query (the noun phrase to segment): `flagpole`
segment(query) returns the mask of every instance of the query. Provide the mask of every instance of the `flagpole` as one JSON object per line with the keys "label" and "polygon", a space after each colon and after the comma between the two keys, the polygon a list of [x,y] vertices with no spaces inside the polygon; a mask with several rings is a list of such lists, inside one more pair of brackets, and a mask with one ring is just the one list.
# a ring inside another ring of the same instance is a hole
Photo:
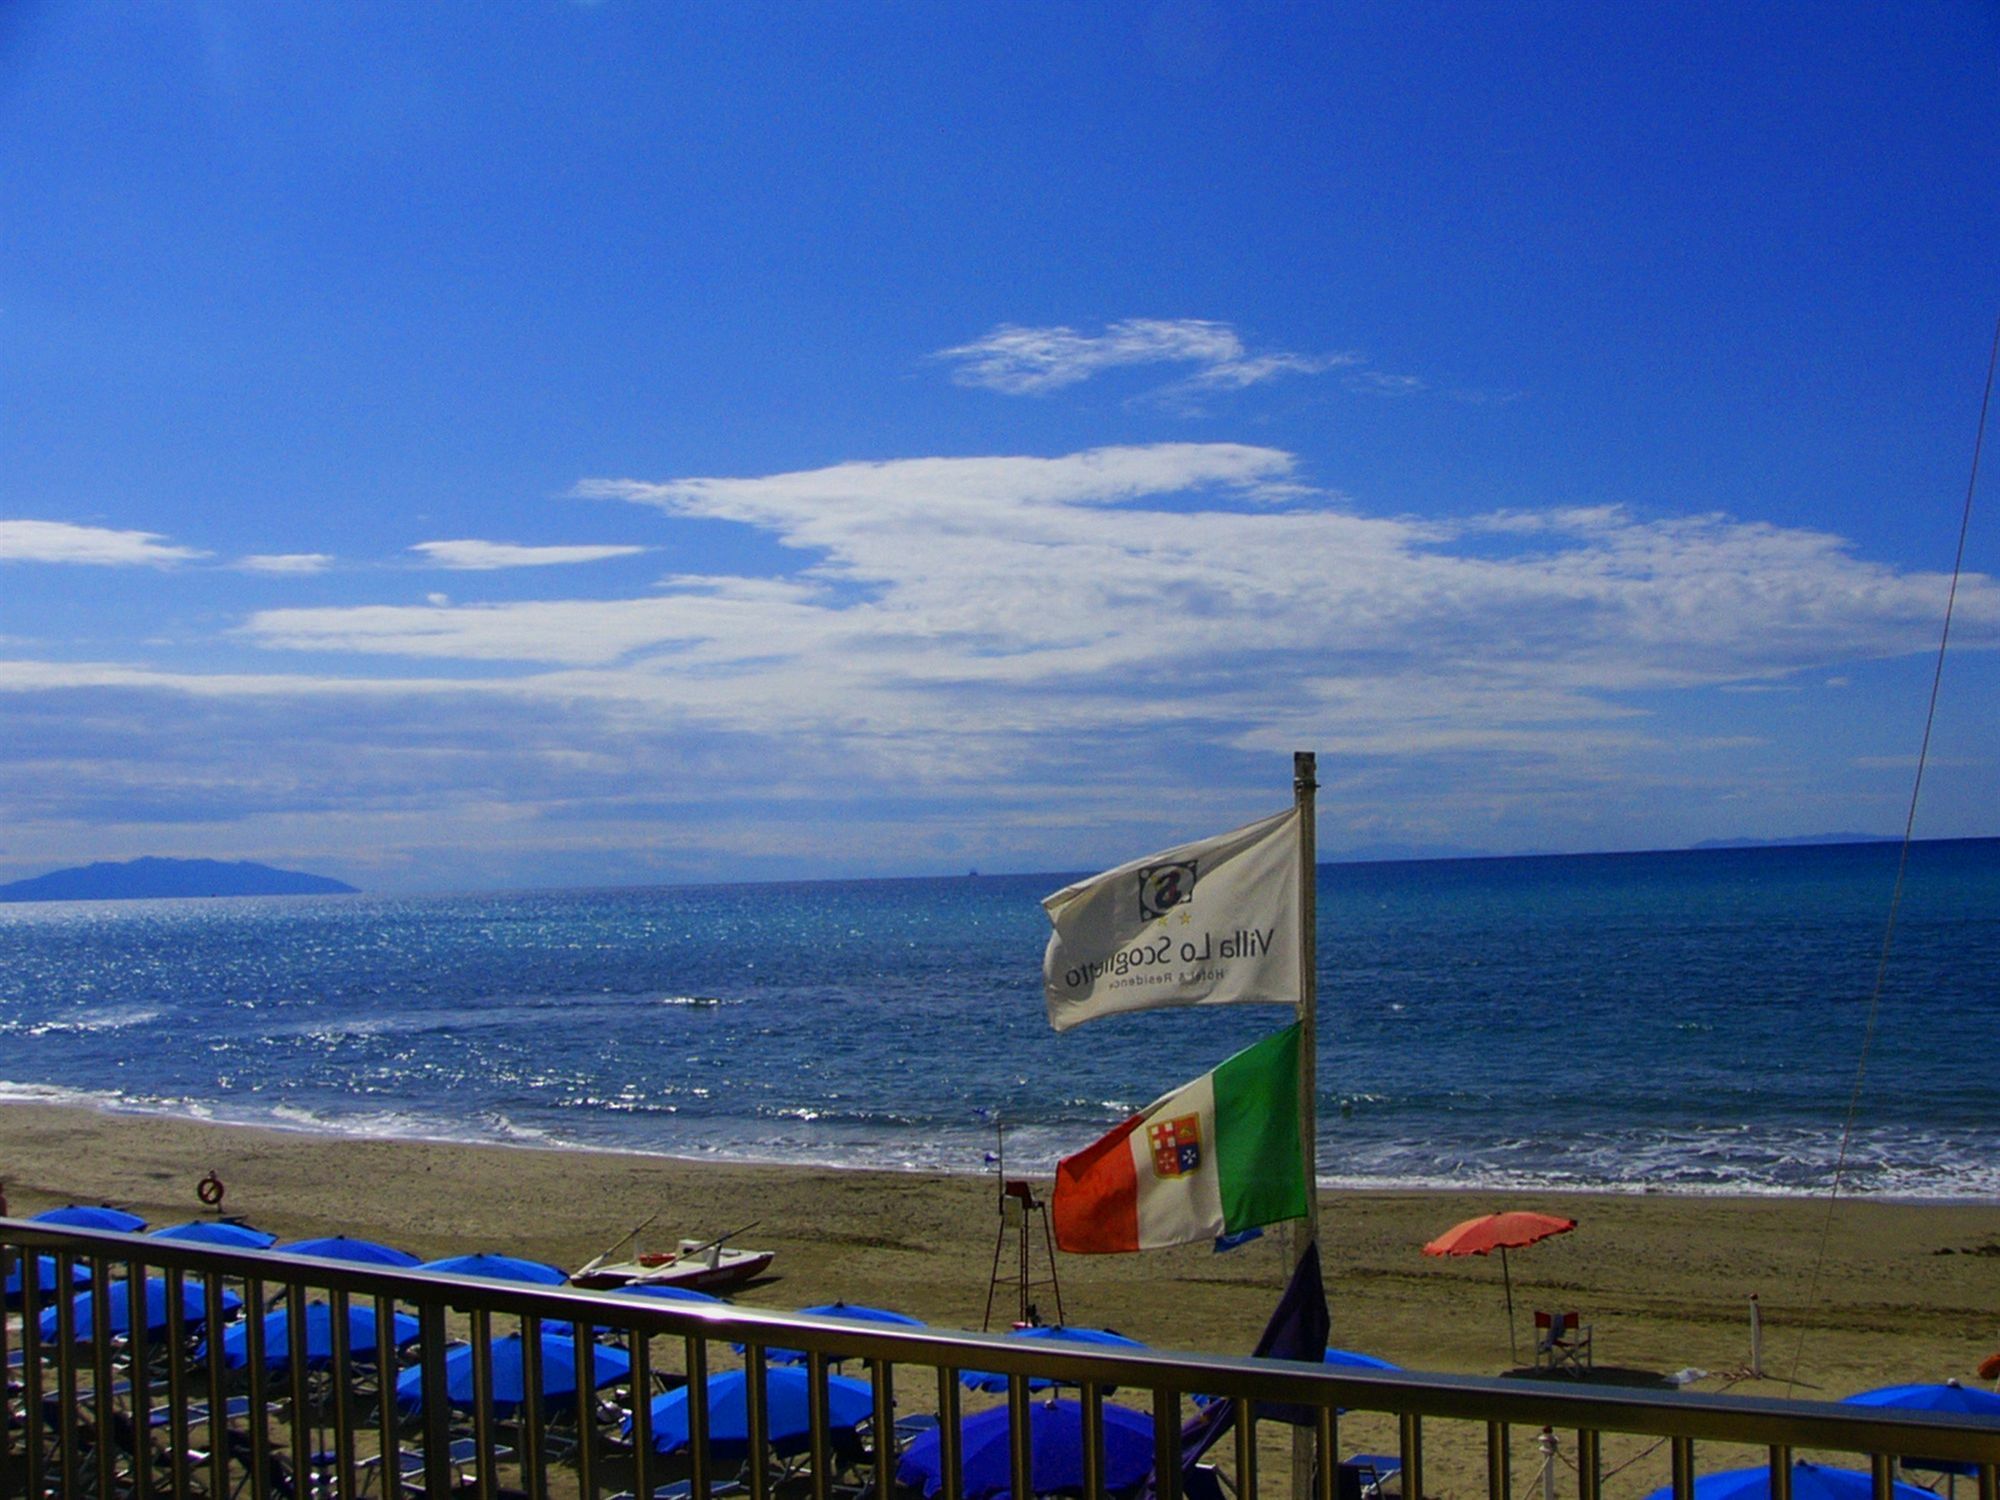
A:
{"label": "flagpole", "polygon": [[1317,1239],[1318,1217],[1316,1158],[1316,833],[1315,794],[1317,789],[1315,752],[1303,751],[1294,753],[1294,792],[1300,821],[1299,918],[1299,990],[1297,1008],[1300,1031],[1300,1088],[1299,1111],[1302,1156],[1311,1208],[1308,1217],[1299,1222],[1294,1239],[1294,1266]]}
{"label": "flagpole", "polygon": [[[1298,1009],[1300,1062],[1299,1073],[1299,1114],[1302,1155],[1310,1210],[1303,1220],[1295,1221],[1292,1229],[1293,1271],[1317,1241],[1318,1211],[1316,1156],[1316,808],[1316,754],[1308,750],[1294,753],[1294,790],[1299,819],[1299,964]],[[1302,1425],[1294,1429],[1292,1464],[1292,1493],[1295,1500],[1310,1500],[1315,1488],[1312,1481],[1317,1433]],[[1336,1461],[1337,1454],[1326,1455],[1328,1463]]]}

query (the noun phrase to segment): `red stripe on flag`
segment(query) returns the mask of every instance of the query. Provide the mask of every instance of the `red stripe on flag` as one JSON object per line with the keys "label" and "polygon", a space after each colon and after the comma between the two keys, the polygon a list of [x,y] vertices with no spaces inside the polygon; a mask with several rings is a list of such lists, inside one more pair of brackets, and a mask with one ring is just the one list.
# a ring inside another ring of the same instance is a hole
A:
{"label": "red stripe on flag", "polygon": [[1051,1206],[1057,1247],[1071,1253],[1112,1253],[1138,1250],[1137,1181],[1128,1139],[1147,1117],[1140,1113],[1082,1151],[1059,1161]]}

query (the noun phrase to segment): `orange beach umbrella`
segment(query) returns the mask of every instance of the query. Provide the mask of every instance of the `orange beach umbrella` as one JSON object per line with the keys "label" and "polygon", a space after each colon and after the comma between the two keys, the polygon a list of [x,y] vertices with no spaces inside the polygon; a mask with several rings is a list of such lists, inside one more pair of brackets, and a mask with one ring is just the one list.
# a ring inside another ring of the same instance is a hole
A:
{"label": "orange beach umbrella", "polygon": [[1475,1217],[1459,1223],[1422,1247],[1427,1256],[1486,1256],[1496,1249],[1501,1253],[1510,1335],[1510,1355],[1518,1361],[1514,1327],[1514,1314],[1506,1252],[1511,1248],[1522,1248],[1544,1239],[1576,1229],[1576,1220],[1521,1210]]}

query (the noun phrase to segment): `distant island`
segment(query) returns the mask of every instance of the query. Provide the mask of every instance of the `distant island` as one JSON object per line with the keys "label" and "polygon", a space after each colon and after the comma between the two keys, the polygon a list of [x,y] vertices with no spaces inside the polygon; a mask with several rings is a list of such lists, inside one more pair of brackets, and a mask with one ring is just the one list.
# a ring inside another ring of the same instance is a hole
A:
{"label": "distant island", "polygon": [[1854,832],[1835,832],[1774,838],[1726,838],[1705,840],[1690,846],[1694,850],[1722,850],[1893,842],[1899,842],[1899,836]]}
{"label": "distant island", "polygon": [[0,885],[0,902],[293,895],[357,894],[357,888],[332,878],[274,868],[253,862],[145,857],[126,862],[99,862]]}

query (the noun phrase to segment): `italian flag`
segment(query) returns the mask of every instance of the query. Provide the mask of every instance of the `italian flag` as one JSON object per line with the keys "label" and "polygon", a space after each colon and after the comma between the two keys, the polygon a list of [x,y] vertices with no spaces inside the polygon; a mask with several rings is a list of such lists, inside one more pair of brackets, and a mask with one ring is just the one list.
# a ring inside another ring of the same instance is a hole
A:
{"label": "italian flag", "polygon": [[1071,1253],[1114,1253],[1193,1243],[1282,1220],[1306,1217],[1310,1203],[1299,1140],[1299,1028],[1296,1024],[1232,1056],[1213,1071],[1167,1095],[1084,1150],[1058,1164],[1052,1204],[1056,1243]]}

